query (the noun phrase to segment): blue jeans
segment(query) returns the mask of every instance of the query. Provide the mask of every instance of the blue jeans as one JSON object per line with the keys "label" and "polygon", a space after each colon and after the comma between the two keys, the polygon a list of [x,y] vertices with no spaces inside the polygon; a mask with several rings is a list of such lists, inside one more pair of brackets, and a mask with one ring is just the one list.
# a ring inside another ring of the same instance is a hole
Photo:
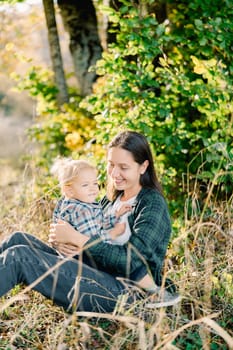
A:
{"label": "blue jeans", "polygon": [[57,254],[56,250],[41,241],[35,237],[26,233],[16,232],[4,241],[0,247],[0,297],[5,294],[18,284],[22,283],[26,285],[33,283],[32,289],[36,290],[46,297],[51,299],[58,305],[62,306],[66,310],[70,312],[80,310],[98,312],[110,312],[114,310],[118,296],[125,293],[125,286],[113,276],[105,272],[98,270],[90,265],[76,259],[62,257]]}

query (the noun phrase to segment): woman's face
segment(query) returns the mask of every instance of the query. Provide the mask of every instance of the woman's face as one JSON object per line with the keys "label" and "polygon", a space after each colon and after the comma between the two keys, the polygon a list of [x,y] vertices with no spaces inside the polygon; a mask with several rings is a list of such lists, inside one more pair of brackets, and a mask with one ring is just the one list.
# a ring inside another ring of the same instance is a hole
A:
{"label": "woman's face", "polygon": [[113,147],[109,149],[107,159],[107,172],[108,176],[112,179],[113,184],[116,189],[120,191],[124,191],[124,194],[128,197],[137,195],[141,188],[140,181],[140,176],[145,172],[148,165],[148,161],[147,160],[141,165],[135,162],[132,153],[119,147]]}

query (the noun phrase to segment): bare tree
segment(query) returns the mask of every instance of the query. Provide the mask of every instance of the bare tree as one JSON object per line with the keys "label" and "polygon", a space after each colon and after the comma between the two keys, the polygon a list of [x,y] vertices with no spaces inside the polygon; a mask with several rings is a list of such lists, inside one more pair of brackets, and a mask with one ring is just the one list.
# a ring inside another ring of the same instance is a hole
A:
{"label": "bare tree", "polygon": [[94,71],[90,72],[89,69],[101,57],[102,49],[98,32],[97,18],[95,8],[91,0],[58,0],[58,3],[65,28],[69,34],[70,40],[69,46],[72,57],[80,95],[84,96],[91,93],[93,83],[96,78],[96,74]]}
{"label": "bare tree", "polygon": [[43,0],[43,4],[46,21],[48,32],[48,38],[50,50],[51,59],[54,73],[55,77],[55,83],[59,91],[57,98],[59,105],[62,105],[63,103],[68,102],[68,95],[66,81],[64,72],[60,46],[58,34],[57,29],[55,13],[53,0]]}

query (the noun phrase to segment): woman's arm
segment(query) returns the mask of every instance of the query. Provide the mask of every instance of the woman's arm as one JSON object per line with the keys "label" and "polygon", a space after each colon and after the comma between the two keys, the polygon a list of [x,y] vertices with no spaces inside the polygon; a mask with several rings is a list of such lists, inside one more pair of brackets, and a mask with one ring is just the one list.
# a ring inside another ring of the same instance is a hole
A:
{"label": "woman's arm", "polygon": [[56,223],[51,224],[50,227],[49,242],[55,245],[64,244],[68,244],[81,248],[86,244],[90,237],[87,236],[82,234],[78,231],[73,228],[68,222],[62,220],[58,220],[58,222]]}
{"label": "woman's arm", "polygon": [[70,244],[76,246],[80,248],[86,243],[90,236],[95,235],[101,235],[101,223],[102,213],[99,207],[93,207],[87,204],[80,204],[79,202],[68,200],[67,203],[64,201],[62,210],[60,211],[59,216],[60,220],[55,223],[51,224],[49,239],[49,243],[56,244],[60,243],[65,244]]}
{"label": "woman's arm", "polygon": [[129,221],[132,234],[128,243],[121,246],[115,245],[110,245],[103,242],[95,241],[97,237],[93,237],[88,241],[84,247],[93,258],[105,271],[112,272],[121,276],[131,276],[136,273],[138,279],[144,277],[148,271],[152,271],[153,275],[160,271],[163,264],[165,255],[171,232],[171,226],[169,213],[164,199],[157,191],[143,189],[138,197],[138,203],[133,210],[132,215],[129,216]]}

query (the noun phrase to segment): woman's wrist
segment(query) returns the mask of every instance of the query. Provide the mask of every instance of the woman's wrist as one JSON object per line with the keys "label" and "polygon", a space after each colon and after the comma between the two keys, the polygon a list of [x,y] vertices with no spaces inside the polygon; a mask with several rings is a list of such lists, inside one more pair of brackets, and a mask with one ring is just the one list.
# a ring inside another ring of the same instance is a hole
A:
{"label": "woman's wrist", "polygon": [[71,226],[70,225],[69,237],[69,241],[68,243],[72,244],[79,247],[79,248],[83,248],[83,247],[89,239],[89,237],[83,234],[76,230]]}
{"label": "woman's wrist", "polygon": [[49,241],[50,243],[61,244],[59,243],[74,245],[72,246],[77,246],[78,248],[82,248],[86,243],[89,239],[89,237],[85,235],[82,234],[67,222],[60,220],[56,224],[52,224],[50,230]]}
{"label": "woman's wrist", "polygon": [[89,237],[78,232],[78,236],[77,234],[76,239],[77,244],[76,245],[81,248],[83,248],[85,244],[86,244],[89,239]]}

